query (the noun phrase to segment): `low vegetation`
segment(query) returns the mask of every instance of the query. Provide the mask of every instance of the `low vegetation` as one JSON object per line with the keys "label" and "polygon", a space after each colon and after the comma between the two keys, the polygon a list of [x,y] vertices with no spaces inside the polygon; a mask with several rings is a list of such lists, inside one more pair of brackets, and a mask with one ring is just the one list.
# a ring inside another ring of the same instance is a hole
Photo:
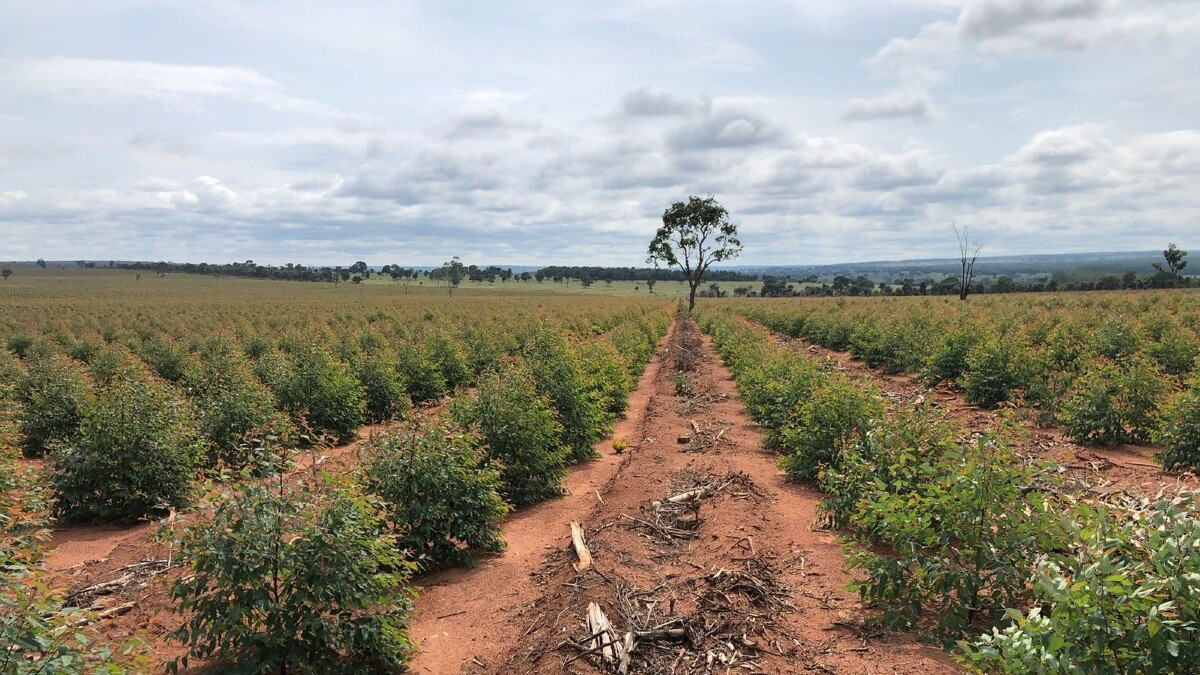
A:
{"label": "low vegetation", "polygon": [[[916,630],[960,652],[963,664],[983,672],[1185,672],[1196,667],[1197,596],[1194,588],[1200,561],[1200,539],[1196,535],[1197,495],[1186,493],[1134,503],[1075,494],[1059,484],[1054,466],[1025,463],[995,434],[961,439],[949,423],[925,403],[893,403],[886,411],[871,386],[825,370],[803,354],[777,345],[767,331],[730,312],[712,308],[703,313],[701,324],[732,371],[752,417],[764,425],[792,479],[814,483],[825,492],[824,518],[847,535],[851,564],[860,571],[856,588],[885,625]],[[1140,415],[1153,408],[1165,386],[1153,368],[1135,361],[1110,378],[1093,377],[1097,387],[1116,378],[1124,431],[1131,434],[1150,427]],[[1181,393],[1165,407],[1172,420],[1189,413],[1193,399]],[[1116,429],[1107,421],[1086,423],[1087,428]],[[788,325],[776,314],[774,326]],[[789,439],[801,441],[798,454]]]}

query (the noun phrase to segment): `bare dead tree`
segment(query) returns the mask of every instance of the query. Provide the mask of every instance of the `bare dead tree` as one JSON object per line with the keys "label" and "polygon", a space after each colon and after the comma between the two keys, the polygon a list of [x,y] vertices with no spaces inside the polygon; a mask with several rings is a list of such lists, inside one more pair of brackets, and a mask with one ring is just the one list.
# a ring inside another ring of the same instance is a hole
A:
{"label": "bare dead tree", "polygon": [[969,235],[969,226],[964,226],[960,229],[956,224],[952,222],[952,228],[955,234],[960,252],[960,260],[961,264],[959,297],[961,301],[967,299],[974,274],[974,267],[982,247],[978,241],[971,241]]}

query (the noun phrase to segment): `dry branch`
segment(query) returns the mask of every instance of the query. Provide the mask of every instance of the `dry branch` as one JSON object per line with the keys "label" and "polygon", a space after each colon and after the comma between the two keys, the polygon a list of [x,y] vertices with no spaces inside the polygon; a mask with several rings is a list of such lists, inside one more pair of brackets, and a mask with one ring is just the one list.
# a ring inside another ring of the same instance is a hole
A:
{"label": "dry branch", "polygon": [[572,542],[578,561],[575,567],[576,571],[583,571],[589,569],[592,564],[592,556],[585,542],[583,529],[578,522],[573,521],[570,523]]}

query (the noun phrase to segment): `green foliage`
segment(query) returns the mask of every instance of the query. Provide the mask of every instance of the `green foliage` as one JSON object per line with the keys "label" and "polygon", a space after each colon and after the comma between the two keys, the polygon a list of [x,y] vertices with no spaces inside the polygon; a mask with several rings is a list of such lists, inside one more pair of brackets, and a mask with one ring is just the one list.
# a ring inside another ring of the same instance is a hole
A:
{"label": "green foliage", "polygon": [[210,466],[221,463],[234,468],[244,467],[254,459],[246,453],[254,445],[251,441],[267,436],[289,437],[294,435],[294,427],[284,416],[277,412],[276,403],[268,389],[254,378],[241,360],[231,353],[221,354],[207,354],[196,377],[192,382],[192,401],[200,430],[211,445],[208,460]]}
{"label": "green foliage", "polygon": [[1169,384],[1146,359],[1135,359],[1124,364],[1102,361],[1094,363],[1076,382],[1075,393],[1065,401],[1059,415],[1065,433],[1076,442],[1090,444],[1146,443],[1155,428],[1158,407],[1168,394]]}
{"label": "green foliage", "polygon": [[488,464],[499,469],[502,477],[504,498],[514,505],[521,506],[561,495],[566,463],[571,451],[562,444],[563,428],[557,419],[550,399],[538,392],[536,381],[521,360],[505,359],[498,368],[482,375],[475,393],[456,397],[451,406],[451,416],[459,426],[478,429],[488,449]]}
{"label": "green foliage", "polygon": [[189,376],[199,365],[184,346],[176,342],[166,340],[158,336],[152,336],[135,347],[136,351],[146,365],[161,378],[171,382],[180,382]]}
{"label": "green foliage", "polygon": [[875,391],[859,386],[846,377],[830,376],[819,386],[794,410],[792,419],[782,428],[779,450],[782,454],[781,465],[792,480],[801,481],[814,480],[825,467],[838,467],[844,449],[872,428],[884,414],[883,402]]}
{"label": "green foliage", "polygon": [[50,353],[40,353],[29,360],[26,372],[17,389],[18,398],[25,411],[21,421],[25,453],[31,456],[40,456],[53,445],[71,436],[78,429],[81,417],[81,411],[88,403],[91,397],[92,384],[83,369],[62,355]]}
{"label": "green foliage", "polygon": [[634,385],[624,361],[611,343],[603,340],[596,340],[581,345],[579,349],[580,367],[584,375],[584,387],[593,394],[603,413],[609,420],[613,420],[627,408],[629,395]]}
{"label": "green foliage", "polygon": [[329,435],[334,442],[343,443],[352,440],[366,420],[366,397],[362,387],[346,365],[316,346],[296,345],[292,354],[268,352],[258,358],[255,364],[256,374],[272,391],[281,406],[311,427],[316,433]]}
{"label": "green foliage", "polygon": [[936,458],[957,451],[958,445],[953,431],[938,411],[925,405],[898,406],[891,414],[880,418],[873,427],[862,434],[846,449],[837,465],[826,468],[818,477],[818,485],[825,494],[820,509],[826,523],[832,528],[855,528],[871,541],[882,538],[887,530],[870,530],[854,520],[862,500],[876,491],[891,486],[911,485],[923,480],[926,465]]}
{"label": "green foliage", "polygon": [[422,571],[470,563],[472,551],[500,552],[504,549],[500,526],[509,509],[500,494],[502,484],[499,470],[486,465],[476,437],[457,428],[419,415],[412,421],[373,441],[364,451],[369,489],[386,502],[390,521],[396,523],[401,547],[407,549]]}
{"label": "green foliage", "polygon": [[14,427],[0,407],[0,571],[0,652],[0,673],[7,675],[34,673],[65,675],[104,673],[117,675],[137,667],[139,645],[133,643],[112,648],[92,644],[89,631],[81,626],[89,617],[83,610],[66,606],[62,594],[54,589],[43,563],[43,548],[49,537],[50,520],[45,510],[44,488],[31,471],[21,471],[15,460]]}
{"label": "green foliage", "polygon": [[893,320],[867,323],[854,327],[849,339],[849,347],[852,354],[872,367],[880,368],[887,374],[914,372],[920,370],[927,357],[924,350],[928,343],[926,321],[920,317],[903,316]]}
{"label": "green foliage", "polygon": [[570,450],[569,461],[574,462],[588,461],[598,456],[593,446],[607,434],[611,420],[604,413],[600,392],[590,389],[578,356],[570,348],[561,332],[546,325],[534,326],[525,338],[523,353],[529,370],[533,373],[539,393],[549,399],[560,423],[562,444]]}
{"label": "green foliage", "polygon": [[1095,353],[1106,358],[1116,360],[1128,358],[1138,351],[1142,342],[1142,337],[1136,327],[1126,316],[1116,316],[1106,320],[1097,327],[1092,335],[1090,342],[1090,349]]}
{"label": "green foliage", "polygon": [[1166,470],[1193,470],[1200,469],[1200,374],[1196,374],[1190,379],[1187,389],[1174,395],[1164,407],[1155,437],[1157,443],[1163,446],[1163,451],[1157,456]]}
{"label": "green foliage", "polygon": [[968,369],[967,355],[980,341],[979,332],[969,325],[963,325],[943,334],[927,359],[924,368],[924,373],[927,378],[937,381],[958,381]]}
{"label": "green foliage", "polygon": [[171,670],[187,667],[190,657],[220,661],[224,673],[349,673],[402,671],[413,648],[405,630],[416,593],[405,584],[415,565],[403,559],[394,537],[386,533],[379,502],[365,496],[349,481],[314,475],[291,481],[278,474],[267,482],[248,478],[237,487],[220,495],[212,512],[187,528],[179,538],[181,559],[191,565],[193,574],[176,581],[170,593],[187,620],[172,636],[188,648],[189,656],[172,664]]}
{"label": "green foliage", "polygon": [[[979,623],[992,624],[1000,618],[1007,607],[1022,606],[1028,597],[1028,575],[1042,552],[1060,547],[1066,539],[1056,516],[1039,492],[1026,490],[1034,478],[1034,470],[1024,466],[994,439],[987,438],[921,461],[910,473],[890,482],[876,475],[873,489],[860,500],[852,523],[866,533],[864,545],[854,549],[850,563],[866,575],[857,585],[862,600],[882,609],[885,625],[914,628],[927,618],[936,622],[936,633],[947,645],[971,631]],[[878,552],[869,545],[876,541],[888,544],[890,552]]]}
{"label": "green foliage", "polygon": [[430,356],[438,366],[449,390],[470,384],[474,374],[466,354],[458,341],[443,330],[432,330],[427,333],[426,338]]}
{"label": "green foliage", "polygon": [[419,341],[411,340],[401,343],[397,351],[398,360],[396,368],[403,380],[409,394],[414,402],[425,402],[439,398],[447,392],[448,384],[439,363],[434,360],[424,346]]}
{"label": "green foliage", "polygon": [[51,457],[51,479],[56,495],[55,511],[65,520],[127,522],[187,505],[192,492],[192,478],[204,448],[190,408],[168,386],[131,364],[124,368],[104,390],[84,405],[78,431],[54,451]]}
{"label": "green foliage", "polygon": [[1200,571],[1200,523],[1194,494],[1183,493],[1154,502],[1144,501],[1141,514],[1113,513],[1103,507],[1076,509],[1073,536],[1080,542],[1074,555],[1040,561],[1031,580],[1034,607],[1026,614],[1014,609],[1008,611],[1009,625],[962,644],[965,664],[981,671],[1008,673],[1096,673],[1103,674],[1196,672],[1200,667],[1200,593],[1196,592]]}
{"label": "green foliage", "polygon": [[994,407],[1011,399],[1023,383],[1023,367],[1027,365],[1025,361],[1025,345],[1008,338],[998,337],[981,343],[969,351],[967,358],[967,370],[958,382],[970,404],[988,407]]}
{"label": "green foliage", "polygon": [[411,404],[403,379],[391,363],[380,354],[374,353],[360,353],[352,356],[351,367],[365,395],[367,419],[372,422],[381,422],[406,415]]}
{"label": "green foliage", "polygon": [[1177,325],[1172,325],[1157,338],[1147,345],[1146,352],[1158,365],[1165,373],[1182,378],[1195,370],[1197,360],[1200,356],[1200,337],[1190,334],[1184,329]]}

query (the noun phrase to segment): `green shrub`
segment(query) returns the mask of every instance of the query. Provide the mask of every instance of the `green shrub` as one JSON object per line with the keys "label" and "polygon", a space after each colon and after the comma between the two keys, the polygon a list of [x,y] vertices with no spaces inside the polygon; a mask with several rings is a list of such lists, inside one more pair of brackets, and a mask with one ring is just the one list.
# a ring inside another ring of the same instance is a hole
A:
{"label": "green shrub", "polygon": [[1185,377],[1195,369],[1197,360],[1200,355],[1200,339],[1188,333],[1181,327],[1173,327],[1165,332],[1156,340],[1147,345],[1146,352],[1158,365],[1165,373],[1181,378]]}
{"label": "green shrub", "polygon": [[38,355],[29,361],[25,376],[19,384],[17,392],[24,411],[21,427],[26,455],[41,456],[51,446],[73,435],[79,427],[81,411],[89,402],[92,394],[92,384],[83,369],[62,355],[47,353]]}
{"label": "green shrub", "polygon": [[781,465],[792,480],[803,481],[815,479],[824,467],[837,467],[844,449],[872,428],[885,413],[882,401],[875,391],[841,376],[829,376],[814,392],[795,409],[793,418],[782,430],[779,450],[782,454]]}
{"label": "green shrub", "polygon": [[945,332],[926,360],[923,373],[928,379],[936,381],[958,381],[968,369],[968,354],[981,340],[980,331],[975,327],[969,324]]}
{"label": "green shrub", "polygon": [[433,421],[419,414],[413,421],[373,441],[364,451],[369,490],[386,501],[390,521],[397,525],[400,546],[408,550],[422,571],[470,563],[472,550],[498,552],[504,549],[500,526],[509,509],[501,496],[502,483],[499,470],[485,465],[486,458],[478,447],[478,439],[450,425]]}
{"label": "green shrub", "polygon": [[828,527],[854,529],[869,540],[879,540],[885,532],[866,529],[853,518],[858,514],[861,501],[882,486],[903,486],[924,480],[923,472],[936,459],[959,450],[955,434],[939,411],[926,405],[902,405],[878,420],[874,426],[860,435],[842,455],[838,463],[818,474],[818,485],[825,495],[819,509]]}
{"label": "green shrub", "polygon": [[160,377],[170,382],[180,382],[189,376],[199,365],[184,346],[176,342],[153,336],[134,347],[138,355],[149,368]]}
{"label": "green shrub", "polygon": [[34,338],[26,333],[16,333],[8,337],[6,343],[6,347],[20,358],[25,359],[30,355],[31,351],[35,344]]}
{"label": "green shrub", "polygon": [[610,420],[614,419],[627,409],[629,395],[633,388],[633,383],[625,363],[611,343],[603,340],[594,340],[584,344],[579,348],[580,365],[585,377],[584,386],[593,393],[603,412]]}
{"label": "green shrub", "polygon": [[88,370],[96,386],[103,387],[107,385],[125,364],[136,357],[121,345],[113,344],[106,344],[93,354],[88,362]]}
{"label": "green shrub", "polygon": [[1025,345],[1005,337],[995,337],[977,345],[967,353],[967,369],[958,382],[970,404],[987,407],[994,407],[1011,399],[1023,384]]}
{"label": "green shrub", "polygon": [[593,446],[607,434],[611,422],[604,414],[599,393],[589,389],[577,355],[568,346],[563,333],[548,326],[536,326],[526,338],[524,354],[528,368],[534,375],[538,391],[550,400],[562,429],[562,443],[570,450],[569,461],[580,462],[595,459],[598,455]]}
{"label": "green shrub", "polygon": [[1200,670],[1200,592],[1196,591],[1200,572],[1200,526],[1194,494],[1182,494],[1142,505],[1145,512],[1133,518],[1127,513],[1110,513],[1104,507],[1076,509],[1073,537],[1080,542],[1073,555],[1040,561],[1031,580],[1034,608],[1026,614],[1014,609],[1008,611],[1009,625],[962,644],[966,664],[981,671],[1007,673],[1185,673]]}
{"label": "green shrub", "polygon": [[[865,574],[856,586],[863,601],[882,609],[885,626],[911,628],[922,624],[926,618],[936,622],[936,634],[948,645],[969,632],[975,624],[993,624],[1002,616],[1006,607],[1023,606],[1029,595],[1027,581],[1036,561],[1044,552],[1064,546],[1066,538],[1058,518],[1039,492],[1028,490],[1034,479],[1034,470],[1021,465],[1016,457],[993,440],[984,438],[921,463],[914,471],[915,480],[882,481],[860,501],[853,522],[867,535],[864,545],[852,549],[851,565]],[[879,551],[870,545],[877,542],[888,544],[889,551]]]}
{"label": "green shrub", "polygon": [[503,491],[505,499],[514,505],[521,506],[561,495],[565,467],[570,451],[562,443],[563,431],[548,397],[538,393],[536,383],[522,361],[507,358],[496,370],[483,374],[474,393],[456,397],[451,405],[451,416],[459,426],[478,429],[487,448],[488,464],[499,468],[504,486]]}
{"label": "green shrub", "polygon": [[201,432],[211,445],[208,461],[210,466],[220,463],[233,468],[242,468],[255,459],[246,453],[254,447],[253,440],[267,436],[286,438],[293,436],[296,430],[286,417],[277,411],[277,405],[269,390],[252,376],[241,362],[231,355],[213,355],[204,362],[202,373],[192,382],[192,402]]}
{"label": "green shrub", "polygon": [[1162,409],[1158,430],[1155,435],[1155,442],[1163,446],[1163,451],[1157,456],[1166,470],[1191,470],[1200,469],[1200,373],[1192,377],[1186,389],[1174,395]]}
{"label": "green shrub", "polygon": [[377,423],[406,415],[411,403],[402,378],[395,370],[394,365],[377,353],[361,353],[354,356],[350,366],[365,394],[367,420]]}
{"label": "green shrub", "polygon": [[268,352],[259,357],[255,365],[256,374],[272,391],[282,407],[309,425],[316,433],[329,435],[334,443],[344,443],[354,439],[366,419],[366,398],[362,388],[347,366],[316,346],[301,345],[295,348],[295,353]]}
{"label": "green shrub", "polygon": [[436,399],[446,394],[448,388],[448,384],[440,366],[423,347],[420,342],[409,340],[401,343],[397,350],[398,361],[396,367],[412,400],[416,402],[424,402]]}
{"label": "green shrub", "polygon": [[470,384],[474,374],[468,359],[459,342],[443,330],[433,330],[426,334],[427,346],[430,356],[439,367],[449,390]]}
{"label": "green shrub", "polygon": [[1116,316],[1103,321],[1093,332],[1089,346],[1092,352],[1109,359],[1117,360],[1130,357],[1138,351],[1143,339],[1135,324],[1124,316]]}
{"label": "green shrub", "polygon": [[191,565],[193,574],[176,581],[170,593],[187,622],[172,634],[190,653],[170,666],[172,671],[187,667],[190,658],[211,659],[222,664],[222,673],[350,673],[403,671],[412,649],[406,630],[416,593],[405,584],[414,566],[403,559],[394,537],[386,533],[381,504],[362,495],[353,484],[326,476],[308,476],[297,482],[278,475],[267,481],[248,479],[218,498],[211,513],[189,527],[179,538],[181,560]]}
{"label": "green shrub", "polygon": [[1102,361],[1093,364],[1075,384],[1075,393],[1064,402],[1059,415],[1065,433],[1077,443],[1088,444],[1147,443],[1155,427],[1158,408],[1168,393],[1169,385],[1163,376],[1144,359],[1135,359],[1123,365]]}
{"label": "green shrub", "polygon": [[793,353],[781,352],[754,361],[747,366],[739,380],[739,387],[742,399],[751,415],[763,428],[766,435],[764,443],[767,448],[779,451],[783,442],[783,433],[787,428],[797,407],[811,397],[823,375],[809,362]]}
{"label": "green shrub", "polygon": [[203,451],[203,445],[190,408],[166,386],[132,365],[123,369],[106,389],[84,406],[78,431],[52,453],[51,479],[56,495],[56,512],[67,521],[108,521],[127,522],[187,505],[192,492],[192,478]]}

